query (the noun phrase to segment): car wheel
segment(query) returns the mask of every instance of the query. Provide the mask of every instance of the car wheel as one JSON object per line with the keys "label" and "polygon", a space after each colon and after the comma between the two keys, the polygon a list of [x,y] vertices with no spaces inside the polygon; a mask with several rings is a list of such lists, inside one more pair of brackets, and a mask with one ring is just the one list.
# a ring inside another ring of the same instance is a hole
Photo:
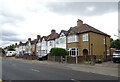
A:
{"label": "car wheel", "polygon": [[112,61],[115,63],[116,63],[116,61]]}

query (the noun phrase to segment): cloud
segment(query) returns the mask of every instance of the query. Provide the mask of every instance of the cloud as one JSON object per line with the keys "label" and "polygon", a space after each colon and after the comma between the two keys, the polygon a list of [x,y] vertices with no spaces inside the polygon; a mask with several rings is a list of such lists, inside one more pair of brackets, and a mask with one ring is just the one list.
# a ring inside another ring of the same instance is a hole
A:
{"label": "cloud", "polygon": [[[117,11],[117,2],[99,2],[101,3],[93,2],[70,2],[64,2],[64,0],[61,1],[63,2],[60,2],[57,0],[51,0],[54,1],[58,1],[58,2],[50,2],[47,0],[43,1],[43,0],[39,1],[41,0],[0,0],[0,38],[2,38],[2,40],[0,40],[0,46],[4,46],[6,45],[15,43],[21,41],[25,42],[29,38],[35,39],[38,34],[42,36],[49,35],[51,30],[51,29],[55,29],[59,34],[60,30],[68,30],[71,26],[75,26],[78,18],[82,20],[86,23],[91,25],[101,30],[102,28],[99,28],[100,27],[113,27],[112,24],[115,27],[117,27],[116,23],[114,24],[111,23],[114,22],[115,22],[116,17],[116,13],[112,15],[108,15],[107,13],[113,13]],[[102,32],[111,33],[115,33],[112,31],[107,32],[109,28],[103,28]],[[111,18],[113,20],[108,20]],[[108,21],[110,22],[105,22]],[[107,24],[102,24],[105,23]],[[2,35],[1,33],[2,31]]]}
{"label": "cloud", "polygon": [[15,43],[21,41],[26,41],[26,39],[21,37],[20,35],[13,31],[9,30],[4,30],[3,28],[1,36],[1,41],[0,39],[1,44],[0,45],[6,45]]}
{"label": "cloud", "polygon": [[48,3],[46,6],[50,11],[64,15],[70,14],[73,15],[77,15],[80,16],[78,15],[85,16],[91,16],[100,15],[111,12],[114,12],[118,10],[118,3],[116,2],[50,2],[52,3]]}
{"label": "cloud", "polygon": [[1,25],[7,23],[13,23],[13,24],[17,22],[25,20],[24,19],[24,18],[20,16],[15,16],[14,14],[14,16],[9,13],[5,13],[1,11],[0,12],[0,23]]}
{"label": "cloud", "polygon": [[10,36],[8,37],[13,36],[19,35],[17,33],[9,30],[2,30],[2,36]]}
{"label": "cloud", "polygon": [[5,36],[2,36],[2,41],[6,41],[13,42],[25,41],[25,39],[22,39],[17,36],[7,36],[9,37]]}

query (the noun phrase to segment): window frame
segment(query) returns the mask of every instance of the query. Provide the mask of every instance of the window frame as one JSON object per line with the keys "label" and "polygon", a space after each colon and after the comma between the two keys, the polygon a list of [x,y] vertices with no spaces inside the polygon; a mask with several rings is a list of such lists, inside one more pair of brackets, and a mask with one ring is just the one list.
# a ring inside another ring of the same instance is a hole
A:
{"label": "window frame", "polygon": [[83,34],[82,37],[82,41],[84,42],[89,41],[89,37],[87,32],[86,34]]}
{"label": "window frame", "polygon": [[[69,56],[75,57],[78,56],[78,48],[69,48]],[[74,56],[73,54],[74,52]]]}
{"label": "window frame", "polygon": [[76,35],[71,35],[67,37],[67,43],[79,42],[78,41],[78,36]]}

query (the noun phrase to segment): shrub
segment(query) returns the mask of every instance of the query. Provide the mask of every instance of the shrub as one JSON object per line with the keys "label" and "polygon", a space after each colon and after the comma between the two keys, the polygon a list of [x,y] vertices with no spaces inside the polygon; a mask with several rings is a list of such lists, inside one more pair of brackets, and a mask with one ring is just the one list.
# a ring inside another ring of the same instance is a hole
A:
{"label": "shrub", "polygon": [[67,56],[68,55],[68,51],[62,48],[52,48],[50,51],[50,55],[53,56]]}

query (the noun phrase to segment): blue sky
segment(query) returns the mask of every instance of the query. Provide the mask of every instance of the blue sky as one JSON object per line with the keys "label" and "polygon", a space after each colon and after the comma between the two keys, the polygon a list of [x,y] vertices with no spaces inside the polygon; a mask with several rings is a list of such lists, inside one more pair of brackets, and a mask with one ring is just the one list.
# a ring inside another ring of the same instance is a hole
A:
{"label": "blue sky", "polygon": [[82,2],[83,0],[70,0],[65,2],[64,0],[22,0],[0,0],[0,43],[0,47],[4,47],[11,44],[18,43],[21,41],[26,42],[29,37],[33,39],[34,39],[38,36],[37,35],[45,36],[50,34],[51,29],[55,29],[58,33],[62,30],[67,30],[71,27],[76,26],[77,20],[79,19],[83,20],[83,22],[88,24],[110,35],[111,35],[112,38],[116,39],[117,37],[113,35],[118,35],[118,0],[102,0],[101,2],[97,0],[89,0],[85,0]]}

